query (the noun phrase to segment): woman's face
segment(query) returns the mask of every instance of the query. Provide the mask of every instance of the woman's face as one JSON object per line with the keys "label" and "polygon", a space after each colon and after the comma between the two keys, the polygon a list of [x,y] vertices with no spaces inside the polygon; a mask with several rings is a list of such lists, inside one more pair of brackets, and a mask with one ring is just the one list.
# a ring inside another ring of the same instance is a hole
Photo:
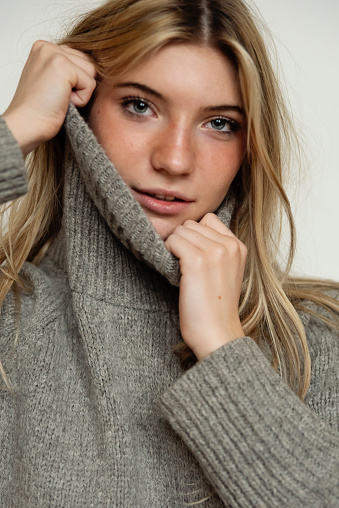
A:
{"label": "woman's face", "polygon": [[231,62],[216,50],[206,47],[184,44],[173,44],[165,47],[139,66],[115,80],[105,80],[99,85],[90,114],[90,124],[100,143],[161,237],[165,240],[176,227],[188,219],[199,221],[206,213],[215,211],[225,196],[244,158],[246,142],[243,106],[238,84],[237,74]]}

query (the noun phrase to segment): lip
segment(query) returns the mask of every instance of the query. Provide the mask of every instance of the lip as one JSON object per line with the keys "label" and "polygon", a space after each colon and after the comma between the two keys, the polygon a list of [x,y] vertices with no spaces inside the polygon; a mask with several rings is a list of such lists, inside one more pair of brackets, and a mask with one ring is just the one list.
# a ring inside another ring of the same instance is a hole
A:
{"label": "lip", "polygon": [[[134,196],[141,206],[153,212],[160,214],[176,214],[186,210],[193,201],[183,194],[174,190],[167,190],[158,188],[146,189],[141,189],[131,188],[132,192]],[[182,201],[167,201],[156,198],[149,194],[156,194],[166,196],[174,197]]]}

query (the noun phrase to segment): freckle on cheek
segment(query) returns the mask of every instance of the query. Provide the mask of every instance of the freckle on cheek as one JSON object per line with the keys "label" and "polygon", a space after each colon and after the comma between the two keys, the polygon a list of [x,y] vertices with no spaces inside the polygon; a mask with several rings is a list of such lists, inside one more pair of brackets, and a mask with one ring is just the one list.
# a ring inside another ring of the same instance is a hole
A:
{"label": "freckle on cheek", "polygon": [[218,296],[218,299],[221,300],[223,298],[220,296]]}

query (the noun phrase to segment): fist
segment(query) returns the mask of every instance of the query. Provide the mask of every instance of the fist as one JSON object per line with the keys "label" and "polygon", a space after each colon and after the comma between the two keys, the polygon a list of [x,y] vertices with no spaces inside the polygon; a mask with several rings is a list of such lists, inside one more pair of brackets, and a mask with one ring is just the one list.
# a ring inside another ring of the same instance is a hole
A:
{"label": "fist", "polygon": [[246,262],[247,250],[244,244],[238,240],[235,236],[214,214],[210,213],[203,217],[199,223],[189,220],[179,227],[169,236],[165,243],[166,247],[179,259],[182,277],[180,282],[179,305],[180,326],[183,339],[200,360],[223,345],[230,341],[244,336],[239,316],[239,301]]}
{"label": "fist", "polygon": [[16,91],[12,101],[3,116],[25,155],[35,148],[41,143],[50,139],[58,133],[64,120],[70,101],[79,107],[87,104],[96,86],[96,71],[94,66],[87,55],[66,46],[60,46],[44,41],[37,41],[33,46],[24,68]]}

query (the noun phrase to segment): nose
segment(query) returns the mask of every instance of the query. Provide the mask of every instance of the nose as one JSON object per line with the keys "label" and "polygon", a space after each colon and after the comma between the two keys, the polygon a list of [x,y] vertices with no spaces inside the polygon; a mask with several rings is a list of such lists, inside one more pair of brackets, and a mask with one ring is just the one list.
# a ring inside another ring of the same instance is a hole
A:
{"label": "nose", "polygon": [[191,173],[194,168],[195,157],[194,142],[189,127],[182,126],[175,124],[170,124],[157,133],[155,138],[151,156],[152,167],[158,171],[162,171],[174,176],[179,175],[185,175]]}

